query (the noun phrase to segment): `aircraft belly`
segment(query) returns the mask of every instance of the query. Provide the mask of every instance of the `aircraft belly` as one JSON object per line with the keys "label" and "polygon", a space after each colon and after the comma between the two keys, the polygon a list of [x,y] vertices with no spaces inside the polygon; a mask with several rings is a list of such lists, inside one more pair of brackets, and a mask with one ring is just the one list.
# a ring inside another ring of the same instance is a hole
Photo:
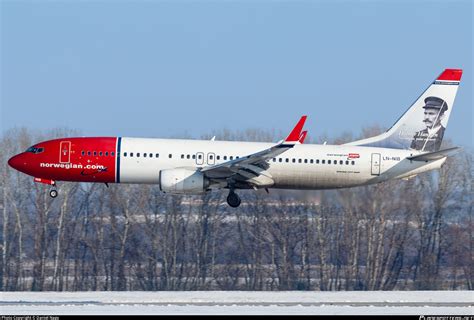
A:
{"label": "aircraft belly", "polygon": [[303,189],[325,189],[347,187],[352,186],[357,184],[358,177],[354,176],[354,174],[342,174],[330,171],[316,171],[306,170],[270,170],[275,183],[274,188]]}

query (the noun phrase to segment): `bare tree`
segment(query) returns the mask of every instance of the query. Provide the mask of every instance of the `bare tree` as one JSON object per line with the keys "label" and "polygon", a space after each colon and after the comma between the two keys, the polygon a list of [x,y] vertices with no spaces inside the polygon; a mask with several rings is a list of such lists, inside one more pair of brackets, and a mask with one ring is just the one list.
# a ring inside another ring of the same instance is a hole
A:
{"label": "bare tree", "polygon": [[[285,190],[257,191],[241,191],[242,206],[236,209],[228,207],[225,203],[226,190],[195,196],[163,195],[155,185],[112,185],[108,188],[102,184],[60,183],[60,196],[53,201],[48,194],[47,186],[33,183],[32,178],[7,167],[7,159],[36,142],[60,135],[71,135],[66,128],[47,132],[35,132],[24,129],[15,129],[4,134],[0,141],[1,179],[0,214],[0,290],[205,290],[218,288],[225,290],[361,290],[426,289],[472,289],[474,281],[473,261],[474,253],[472,206],[472,153],[467,152],[449,159],[439,172],[426,173],[408,181],[399,180],[371,186],[328,191],[300,192]],[[256,140],[274,141],[278,134],[256,130],[237,132],[224,130],[216,133],[217,139]],[[337,144],[352,140],[350,132],[336,139]],[[362,132],[362,136],[381,131],[376,126]]]}

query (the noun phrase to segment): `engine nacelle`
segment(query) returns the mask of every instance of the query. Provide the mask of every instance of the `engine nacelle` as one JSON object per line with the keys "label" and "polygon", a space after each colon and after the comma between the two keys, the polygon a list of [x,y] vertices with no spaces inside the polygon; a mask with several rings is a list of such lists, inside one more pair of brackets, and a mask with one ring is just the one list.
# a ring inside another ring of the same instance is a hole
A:
{"label": "engine nacelle", "polygon": [[191,194],[200,193],[205,192],[210,183],[208,179],[199,171],[193,169],[181,168],[174,169],[166,169],[160,171],[160,190],[165,192],[179,194]]}

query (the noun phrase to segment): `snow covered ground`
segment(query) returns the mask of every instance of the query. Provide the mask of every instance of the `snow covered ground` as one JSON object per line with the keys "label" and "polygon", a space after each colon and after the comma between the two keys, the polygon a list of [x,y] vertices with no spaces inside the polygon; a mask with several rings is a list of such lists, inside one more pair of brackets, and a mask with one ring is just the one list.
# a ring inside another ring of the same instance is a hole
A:
{"label": "snow covered ground", "polygon": [[295,315],[315,314],[336,315],[342,314],[373,315],[405,314],[418,315],[462,315],[469,316],[474,314],[474,291],[384,291],[369,292],[361,291],[339,292],[305,292],[297,291],[275,292],[227,291],[194,291],[178,292],[174,291],[146,292],[1,292],[0,313],[4,315],[26,315],[105,314],[124,315],[139,314],[143,315],[154,314],[193,314],[220,315],[241,314],[252,315],[270,314]]}

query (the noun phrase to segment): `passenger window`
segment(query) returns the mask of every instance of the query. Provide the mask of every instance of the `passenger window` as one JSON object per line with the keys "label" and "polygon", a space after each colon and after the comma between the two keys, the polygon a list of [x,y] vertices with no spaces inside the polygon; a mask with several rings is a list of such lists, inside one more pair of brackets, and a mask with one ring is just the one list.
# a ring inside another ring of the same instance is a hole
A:
{"label": "passenger window", "polygon": [[202,155],[200,153],[198,156],[199,161],[201,158],[202,160]]}
{"label": "passenger window", "polygon": [[147,154],[145,153],[144,152],[143,157],[147,157]]}
{"label": "passenger window", "polygon": [[313,159],[310,159],[310,163],[313,164]]}
{"label": "passenger window", "polygon": [[102,156],[103,154],[103,152],[101,150],[99,153],[99,156]]}
{"label": "passenger window", "polygon": [[349,165],[349,161],[347,159],[345,163],[347,165]]}
{"label": "passenger window", "polygon": [[325,160],[322,160],[322,164],[325,164]]}
{"label": "passenger window", "polygon": [[273,158],[272,161],[275,162],[276,162],[276,158]]}
{"label": "passenger window", "polygon": [[194,160],[196,159],[196,155],[194,153],[192,156],[193,161]]}
{"label": "passenger window", "polygon": [[169,154],[169,158],[171,159],[172,158],[172,154]]}
{"label": "passenger window", "polygon": [[279,158],[279,162],[281,163],[283,159],[281,158]]}
{"label": "passenger window", "polygon": [[136,153],[138,154],[135,156],[140,157],[140,153]]}
{"label": "passenger window", "polygon": [[82,151],[81,154],[83,157],[85,155],[85,151]]}
{"label": "passenger window", "polygon": [[334,160],[334,164],[337,165],[337,160]]}
{"label": "passenger window", "polygon": [[227,156],[224,156],[223,159],[226,160],[227,160]]}
{"label": "passenger window", "polygon": [[343,160],[340,160],[339,163],[341,166],[343,164]]}
{"label": "passenger window", "polygon": [[[115,154],[115,152],[111,152],[111,156],[114,156]],[[118,155],[119,157],[119,154]]]}
{"label": "passenger window", "polygon": [[94,156],[97,156],[97,152],[95,150],[93,153]]}
{"label": "passenger window", "polygon": [[105,156],[108,156],[109,154],[109,152],[105,152]]}
{"label": "passenger window", "polygon": [[316,159],[316,164],[319,164],[320,160],[318,159]]}
{"label": "passenger window", "polygon": [[218,160],[220,160],[220,155],[217,155],[216,158]]}
{"label": "passenger window", "polygon": [[298,159],[298,162],[301,163],[302,163],[302,159]]}
{"label": "passenger window", "polygon": [[353,162],[350,164],[355,165],[355,161],[351,161]]}
{"label": "passenger window", "polygon": [[152,158],[153,156],[153,154],[151,153],[149,153],[149,157]]}
{"label": "passenger window", "polygon": [[284,159],[286,160],[286,164],[287,163],[289,162],[289,158]]}
{"label": "passenger window", "polygon": [[123,155],[125,157],[127,157],[127,152],[124,152]]}
{"label": "passenger window", "polygon": [[159,158],[159,153],[156,153],[155,156],[157,158]]}
{"label": "passenger window", "polygon": [[210,160],[213,160],[213,155],[209,155]]}
{"label": "passenger window", "polygon": [[181,154],[181,159],[184,159],[185,158],[184,154]]}
{"label": "passenger window", "polygon": [[292,162],[295,163],[296,161],[295,157],[294,159],[293,157]]}
{"label": "passenger window", "polygon": [[233,156],[230,156],[229,159],[232,160],[233,160]]}
{"label": "passenger window", "polygon": [[131,152],[130,155],[130,157],[133,157],[133,152]]}

